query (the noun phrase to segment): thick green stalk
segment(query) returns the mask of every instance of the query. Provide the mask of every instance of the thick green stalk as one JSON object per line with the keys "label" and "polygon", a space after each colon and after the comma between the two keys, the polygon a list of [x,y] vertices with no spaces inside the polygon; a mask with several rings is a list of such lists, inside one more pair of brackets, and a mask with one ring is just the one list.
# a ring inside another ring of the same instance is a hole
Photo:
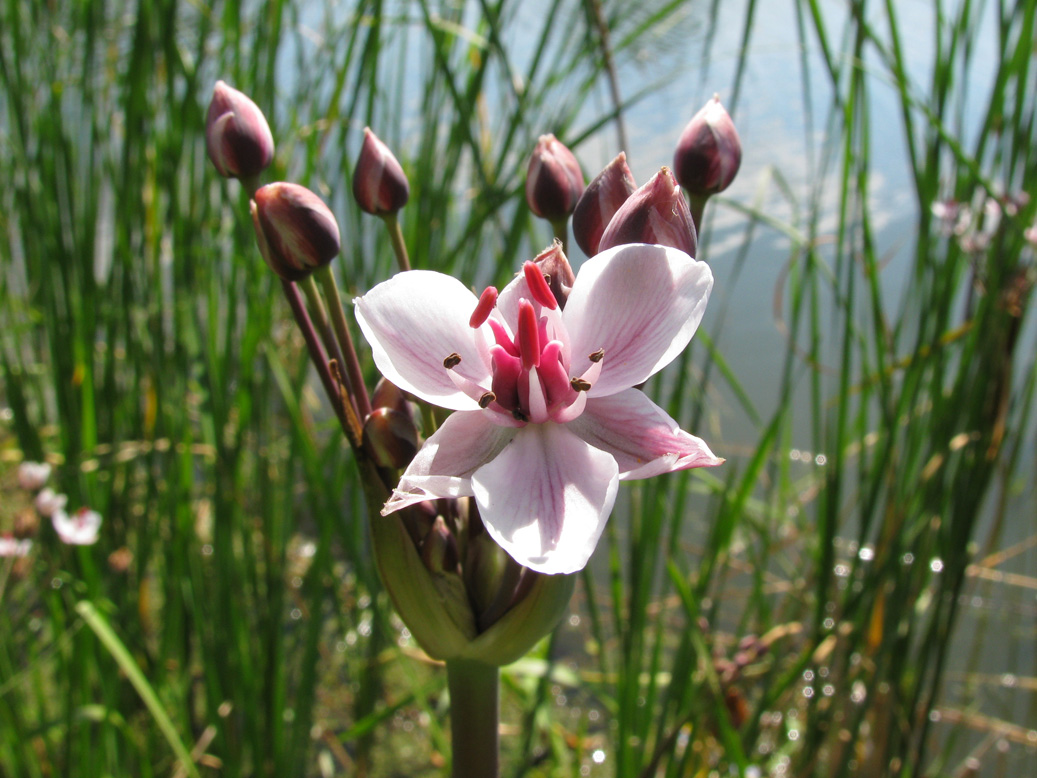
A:
{"label": "thick green stalk", "polygon": [[497,667],[470,660],[453,659],[446,661],[450,699],[452,758],[452,778],[496,778],[499,774],[499,671]]}

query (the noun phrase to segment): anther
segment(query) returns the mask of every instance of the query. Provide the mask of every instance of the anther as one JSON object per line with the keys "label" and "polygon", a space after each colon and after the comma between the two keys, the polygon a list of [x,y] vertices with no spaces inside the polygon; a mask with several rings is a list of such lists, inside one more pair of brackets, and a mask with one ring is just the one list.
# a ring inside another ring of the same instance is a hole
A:
{"label": "anther", "polygon": [[552,293],[547,281],[537,265],[534,262],[528,261],[523,264],[523,270],[526,282],[533,298],[543,306],[552,310],[557,309],[557,301]]}
{"label": "anther", "polygon": [[471,328],[478,328],[487,321],[493,308],[497,302],[498,292],[495,287],[489,286],[482,293],[479,299],[475,310],[471,316],[469,323]]}
{"label": "anther", "polygon": [[457,366],[462,361],[461,357],[458,353],[454,352],[447,357],[443,360],[443,364],[446,369],[451,369]]}
{"label": "anther", "polygon": [[598,349],[598,350],[588,356],[588,359],[593,363],[599,362],[603,359],[604,353],[603,347]]}
{"label": "anther", "polygon": [[522,422],[528,422],[529,418],[525,413],[518,409],[512,410],[512,415],[515,420]]}
{"label": "anther", "polygon": [[491,391],[487,391],[479,398],[478,403],[480,408],[486,409],[490,404],[496,400],[496,395]]}
{"label": "anther", "polygon": [[583,391],[588,391],[591,387],[591,383],[579,377],[573,377],[570,381],[570,385],[572,389],[578,392]]}

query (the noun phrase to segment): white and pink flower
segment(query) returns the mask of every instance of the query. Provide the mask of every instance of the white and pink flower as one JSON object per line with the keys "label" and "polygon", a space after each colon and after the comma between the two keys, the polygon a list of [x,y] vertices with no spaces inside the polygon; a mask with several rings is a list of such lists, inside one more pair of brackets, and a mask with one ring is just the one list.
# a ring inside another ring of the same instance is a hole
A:
{"label": "white and pink flower", "polygon": [[40,515],[46,517],[52,517],[55,513],[64,509],[67,503],[67,496],[56,492],[52,489],[48,487],[42,489],[37,495],[35,499],[35,506]]}
{"label": "white and pink flower", "polygon": [[50,464],[30,461],[24,461],[19,466],[17,473],[18,482],[20,487],[27,491],[35,491],[43,487],[51,475],[52,469]]}
{"label": "white and pink flower", "polygon": [[389,381],[430,403],[457,411],[424,443],[381,512],[386,514],[428,499],[473,496],[489,534],[518,562],[541,573],[572,573],[586,566],[616,500],[619,481],[722,463],[702,440],[689,434],[636,387],[673,360],[686,347],[701,320],[713,281],[709,267],[679,250],[656,245],[632,244],[611,248],[584,262],[562,310],[534,262],[497,296],[489,289],[479,299],[456,278],[427,270],[401,273],[354,301],[359,323],[372,348],[376,364]]}
{"label": "white and pink flower", "polygon": [[52,514],[51,519],[54,529],[62,542],[72,545],[91,545],[97,542],[102,519],[101,515],[97,512],[86,508],[81,508],[70,516],[63,510],[58,510]]}
{"label": "white and pink flower", "polygon": [[0,558],[21,558],[27,556],[31,550],[32,546],[32,540],[15,538],[9,535],[0,535]]}

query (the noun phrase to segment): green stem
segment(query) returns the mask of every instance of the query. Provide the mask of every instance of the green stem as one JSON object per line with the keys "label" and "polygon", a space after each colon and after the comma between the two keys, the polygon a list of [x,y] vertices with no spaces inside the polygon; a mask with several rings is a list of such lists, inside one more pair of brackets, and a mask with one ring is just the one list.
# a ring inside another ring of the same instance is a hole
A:
{"label": "green stem", "polygon": [[471,660],[453,659],[446,662],[450,700],[452,755],[452,778],[499,778],[499,671],[497,667]]}
{"label": "green stem", "polygon": [[568,217],[555,221],[551,222],[555,238],[561,242],[563,253],[568,254]]}
{"label": "green stem", "polygon": [[408,254],[396,213],[389,213],[381,216],[389,233],[400,270],[407,271],[411,269]]}
{"label": "green stem", "polygon": [[701,234],[704,208],[710,196],[705,196],[689,195],[689,209],[695,226],[697,237],[700,238]]}
{"label": "green stem", "polygon": [[345,362],[344,367],[347,379],[354,396],[361,421],[371,413],[370,403],[356,351],[345,316],[337,284],[329,266],[325,265],[315,272],[322,285],[328,304],[333,324]]}

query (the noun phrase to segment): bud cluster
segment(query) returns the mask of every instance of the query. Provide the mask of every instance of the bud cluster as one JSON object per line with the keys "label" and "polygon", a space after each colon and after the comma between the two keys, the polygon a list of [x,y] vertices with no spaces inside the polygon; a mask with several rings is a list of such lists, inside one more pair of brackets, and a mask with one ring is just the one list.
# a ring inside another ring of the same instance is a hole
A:
{"label": "bud cluster", "polygon": [[[648,243],[675,247],[695,257],[703,207],[710,196],[726,189],[734,179],[741,162],[741,145],[733,123],[715,95],[688,123],[678,141],[672,168],[663,167],[647,184],[638,188],[622,151],[584,188],[579,165],[572,153],[552,135],[541,136],[530,160],[526,184],[526,200],[533,213],[552,222],[557,236],[564,240],[564,222],[571,214],[573,236],[588,258],[615,246],[632,243]],[[690,207],[682,192],[682,186],[691,201]]]}
{"label": "bud cluster", "polygon": [[[557,624],[568,604],[573,588],[573,576],[545,576],[518,565],[486,532],[470,497],[424,501],[388,516],[377,516],[400,472],[412,462],[422,443],[422,425],[416,417],[414,399],[384,378],[368,396],[329,264],[342,250],[338,220],[321,197],[300,184],[280,181],[261,185],[259,177],[272,163],[275,143],[263,113],[249,97],[221,81],[216,84],[207,116],[206,138],[209,156],[221,176],[240,179],[250,193],[250,213],[260,254],[281,281],[312,358],[363,472],[375,557],[385,585],[409,631],[431,656],[442,659],[466,659],[496,666],[517,660]],[[410,269],[396,217],[409,200],[409,182],[398,159],[370,128],[366,128],[350,186],[359,209],[385,220],[402,270]],[[555,220],[566,220],[583,191],[583,178],[574,155],[552,136],[543,136],[531,166],[528,190],[539,214]],[[554,244],[535,259],[543,296],[563,305],[575,278],[560,244]],[[488,316],[496,301],[492,287],[486,293],[484,316]]]}

